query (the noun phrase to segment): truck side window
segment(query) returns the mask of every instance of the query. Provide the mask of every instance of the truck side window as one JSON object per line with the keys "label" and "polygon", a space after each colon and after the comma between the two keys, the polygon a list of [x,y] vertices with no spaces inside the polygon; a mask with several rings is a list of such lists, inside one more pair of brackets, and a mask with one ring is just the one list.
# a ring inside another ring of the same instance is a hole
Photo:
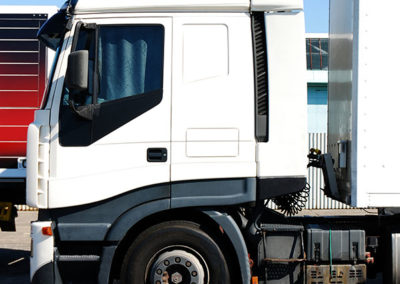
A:
{"label": "truck side window", "polygon": [[[164,25],[156,24],[110,25],[82,24],[71,51],[84,50],[89,50],[88,90],[83,91],[69,90],[65,86],[60,111],[60,122],[59,126],[60,144],[64,146],[88,146],[161,103],[163,96],[164,29]],[[87,116],[78,115],[72,106],[71,102],[76,109],[81,108],[91,113]]]}
{"label": "truck side window", "polygon": [[97,102],[101,103],[158,90],[162,89],[164,32],[162,26],[158,25],[143,26],[139,25],[137,26],[100,26],[98,38],[98,60],[99,90]]}

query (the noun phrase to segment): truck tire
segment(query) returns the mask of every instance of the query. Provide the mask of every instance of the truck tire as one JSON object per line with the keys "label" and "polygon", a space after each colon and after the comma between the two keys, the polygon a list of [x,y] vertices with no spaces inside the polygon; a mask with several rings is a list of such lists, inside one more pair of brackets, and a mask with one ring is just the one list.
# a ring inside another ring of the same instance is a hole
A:
{"label": "truck tire", "polygon": [[126,284],[138,284],[149,283],[160,284],[169,283],[192,284],[222,284],[231,283],[228,266],[224,256],[216,241],[209,236],[206,232],[201,229],[199,224],[186,221],[170,221],[161,223],[149,228],[138,236],[129,248],[122,263],[121,276],[121,283]]}

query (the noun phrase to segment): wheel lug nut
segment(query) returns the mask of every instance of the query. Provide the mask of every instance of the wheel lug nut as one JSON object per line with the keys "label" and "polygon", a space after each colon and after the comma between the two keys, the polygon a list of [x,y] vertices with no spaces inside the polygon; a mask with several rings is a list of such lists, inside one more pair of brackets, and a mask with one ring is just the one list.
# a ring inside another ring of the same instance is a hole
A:
{"label": "wheel lug nut", "polygon": [[162,270],[161,269],[157,269],[156,273],[160,275],[162,274]]}
{"label": "wheel lug nut", "polygon": [[176,256],[175,261],[176,263],[180,263],[181,262],[181,258],[177,257]]}
{"label": "wheel lug nut", "polygon": [[197,276],[197,272],[195,271],[194,271],[191,273],[193,277],[196,277]]}
{"label": "wheel lug nut", "polygon": [[164,263],[165,266],[169,266],[170,262],[167,260],[165,260]]}
{"label": "wheel lug nut", "polygon": [[188,261],[185,263],[186,267],[190,267],[191,265],[192,264]]}

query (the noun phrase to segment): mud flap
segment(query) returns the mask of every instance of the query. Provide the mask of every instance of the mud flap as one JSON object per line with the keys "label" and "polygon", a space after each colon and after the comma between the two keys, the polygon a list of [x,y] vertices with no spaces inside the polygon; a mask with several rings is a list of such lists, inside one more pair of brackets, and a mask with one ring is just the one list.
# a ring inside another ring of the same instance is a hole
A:
{"label": "mud flap", "polygon": [[15,223],[15,219],[18,215],[16,207],[11,203],[9,202],[0,202],[0,227],[2,231],[16,231]]}

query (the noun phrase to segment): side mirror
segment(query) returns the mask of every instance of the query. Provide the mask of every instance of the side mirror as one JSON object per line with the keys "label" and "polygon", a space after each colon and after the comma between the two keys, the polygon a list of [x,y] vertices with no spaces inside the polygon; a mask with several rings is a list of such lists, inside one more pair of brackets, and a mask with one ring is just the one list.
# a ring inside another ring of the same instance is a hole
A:
{"label": "side mirror", "polygon": [[68,66],[66,76],[66,86],[71,90],[80,91],[84,91],[88,89],[88,72],[89,58],[89,54],[88,50],[80,50],[71,53],[68,58]]}

